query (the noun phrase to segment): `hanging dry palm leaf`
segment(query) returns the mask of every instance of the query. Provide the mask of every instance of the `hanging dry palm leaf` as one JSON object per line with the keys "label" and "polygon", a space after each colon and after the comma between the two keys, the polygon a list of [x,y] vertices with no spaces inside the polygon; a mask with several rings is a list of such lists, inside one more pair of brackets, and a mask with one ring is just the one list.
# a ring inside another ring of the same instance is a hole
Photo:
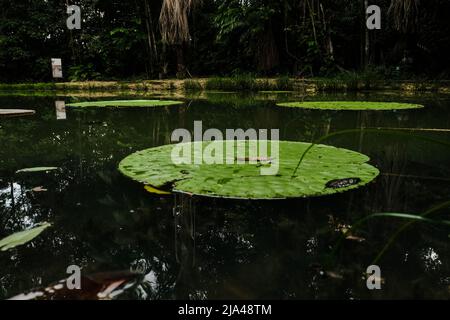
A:
{"label": "hanging dry palm leaf", "polygon": [[160,25],[163,42],[173,45],[181,44],[190,40],[190,33],[188,20],[188,16],[194,5],[201,1],[198,0],[164,0],[162,6],[160,17]]}
{"label": "hanging dry palm leaf", "polygon": [[419,8],[420,0],[392,0],[388,13],[393,18],[394,24],[395,29],[403,33],[408,33],[416,30],[418,22],[419,12]]}

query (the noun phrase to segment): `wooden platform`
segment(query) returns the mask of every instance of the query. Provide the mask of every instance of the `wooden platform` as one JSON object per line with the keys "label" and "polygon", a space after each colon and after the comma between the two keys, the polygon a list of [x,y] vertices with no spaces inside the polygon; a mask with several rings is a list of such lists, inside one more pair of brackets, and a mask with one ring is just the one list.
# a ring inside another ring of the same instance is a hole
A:
{"label": "wooden platform", "polygon": [[25,116],[34,115],[36,112],[33,110],[15,109],[0,109],[0,117],[12,117]]}

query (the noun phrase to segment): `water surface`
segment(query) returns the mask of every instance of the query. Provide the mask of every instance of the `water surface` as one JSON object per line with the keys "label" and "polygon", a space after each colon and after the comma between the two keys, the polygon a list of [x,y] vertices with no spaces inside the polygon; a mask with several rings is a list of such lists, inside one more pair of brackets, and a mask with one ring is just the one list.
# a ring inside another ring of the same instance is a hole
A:
{"label": "water surface", "polygon": [[[339,225],[351,224],[369,214],[380,212],[398,212],[419,214],[450,199],[450,147],[417,138],[425,137],[450,143],[450,120],[446,115],[450,106],[450,97],[430,94],[404,96],[390,92],[372,94],[321,95],[305,99],[395,101],[425,104],[425,109],[394,111],[324,111],[277,107],[274,101],[295,101],[302,98],[291,94],[265,94],[251,95],[211,93],[184,97],[185,105],[155,108],[67,110],[65,117],[55,109],[55,101],[73,102],[94,99],[69,96],[0,95],[0,108],[36,109],[36,116],[0,119],[0,238],[43,221],[51,222],[53,226],[29,244],[0,254],[0,299],[65,278],[67,266],[77,264],[89,273],[138,268],[146,273],[146,284],[126,293],[125,297],[143,299],[322,299],[433,298],[446,299],[450,297],[450,268],[449,227],[437,224],[416,223],[399,236],[379,262],[384,282],[381,290],[369,291],[362,277],[366,269],[395,232],[406,221],[390,218],[380,218],[365,222],[355,234],[366,241],[347,240],[334,250],[340,239]],[[197,198],[163,197],[149,194],[138,184],[118,174],[117,165],[124,157],[138,150],[168,144],[173,130],[179,128],[193,129],[194,120],[202,121],[204,128],[280,129],[280,139],[309,142],[330,133],[348,129],[375,128],[406,128],[400,136],[365,133],[347,134],[330,139],[325,143],[365,153],[382,173],[376,181],[363,188],[343,194],[317,198],[280,201],[241,201]],[[54,166],[62,168],[57,173],[18,176],[13,173],[18,169],[38,166]],[[450,220],[449,209],[435,214],[432,218]],[[138,96],[117,96],[109,99],[143,99]],[[36,186],[43,186],[48,192],[29,192]]]}

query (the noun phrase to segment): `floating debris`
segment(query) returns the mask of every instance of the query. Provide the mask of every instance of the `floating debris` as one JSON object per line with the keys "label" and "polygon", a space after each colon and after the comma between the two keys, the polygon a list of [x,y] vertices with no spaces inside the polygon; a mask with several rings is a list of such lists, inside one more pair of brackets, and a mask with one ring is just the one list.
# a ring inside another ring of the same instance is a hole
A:
{"label": "floating debris", "polygon": [[39,187],[32,188],[31,191],[34,192],[45,192],[49,190],[47,189],[46,189],[42,186],[37,186]]}

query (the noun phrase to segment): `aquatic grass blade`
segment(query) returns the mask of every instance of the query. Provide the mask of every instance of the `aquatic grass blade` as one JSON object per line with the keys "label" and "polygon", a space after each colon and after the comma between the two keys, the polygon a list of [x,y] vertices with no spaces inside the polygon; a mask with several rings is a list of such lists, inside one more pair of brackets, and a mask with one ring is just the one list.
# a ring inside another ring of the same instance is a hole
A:
{"label": "aquatic grass blade", "polygon": [[45,222],[31,229],[18,232],[11,235],[1,240],[0,241],[0,250],[5,251],[27,243],[31,241],[38,236],[52,224]]}

